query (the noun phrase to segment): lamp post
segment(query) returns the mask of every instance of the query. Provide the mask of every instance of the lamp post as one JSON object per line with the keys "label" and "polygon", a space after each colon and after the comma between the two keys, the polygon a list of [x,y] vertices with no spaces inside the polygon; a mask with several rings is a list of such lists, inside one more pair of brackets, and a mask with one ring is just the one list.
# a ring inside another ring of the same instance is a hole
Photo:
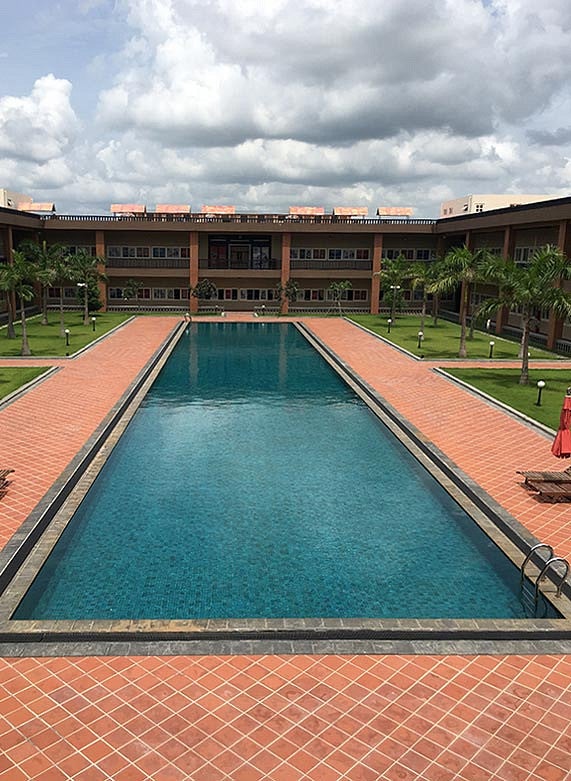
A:
{"label": "lamp post", "polygon": [[423,331],[419,331],[418,334],[418,341],[417,348],[419,349],[421,348],[421,344],[424,337]]}
{"label": "lamp post", "polygon": [[91,319],[92,325],[92,331],[95,332],[96,328],[96,318],[94,315]]}
{"label": "lamp post", "polygon": [[388,318],[387,322],[388,324],[388,334],[392,333],[391,332],[392,318]]}
{"label": "lamp post", "polygon": [[537,383],[538,393],[537,397],[536,406],[541,406],[541,402],[542,392],[546,384],[544,380],[539,380]]}
{"label": "lamp post", "polygon": [[489,359],[492,359],[495,342],[492,339],[489,343]]}
{"label": "lamp post", "polygon": [[67,327],[64,331],[66,340],[66,347],[69,347],[70,341],[69,336],[70,338],[70,331]]}

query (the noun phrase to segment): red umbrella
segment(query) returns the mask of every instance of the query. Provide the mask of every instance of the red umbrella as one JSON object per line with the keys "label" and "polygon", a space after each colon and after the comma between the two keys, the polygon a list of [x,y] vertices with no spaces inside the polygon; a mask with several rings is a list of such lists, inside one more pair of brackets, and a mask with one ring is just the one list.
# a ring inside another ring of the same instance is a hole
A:
{"label": "red umbrella", "polygon": [[571,394],[568,393],[565,397],[562,410],[561,409],[559,428],[555,439],[552,446],[552,454],[559,458],[571,458]]}

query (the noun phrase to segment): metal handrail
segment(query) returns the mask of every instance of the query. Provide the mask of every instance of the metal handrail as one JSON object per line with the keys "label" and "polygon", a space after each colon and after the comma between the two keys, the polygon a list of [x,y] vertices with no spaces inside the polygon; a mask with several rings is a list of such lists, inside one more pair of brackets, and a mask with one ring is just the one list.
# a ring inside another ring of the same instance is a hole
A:
{"label": "metal handrail", "polygon": [[565,573],[560,578],[559,585],[558,583],[555,596],[560,598],[563,585],[569,572],[570,566],[568,561],[562,557],[552,556],[545,564],[536,581],[535,587],[536,603],[539,587],[539,583],[546,577],[546,573],[549,567],[552,567],[553,563],[558,562],[564,563],[565,567]]}
{"label": "metal handrail", "polygon": [[549,559],[553,558],[554,552],[552,546],[548,544],[544,543],[539,543],[531,547],[520,568],[520,586],[522,586],[524,581],[525,573],[525,568],[527,564],[530,560],[534,552],[541,548],[546,548],[549,552]]}

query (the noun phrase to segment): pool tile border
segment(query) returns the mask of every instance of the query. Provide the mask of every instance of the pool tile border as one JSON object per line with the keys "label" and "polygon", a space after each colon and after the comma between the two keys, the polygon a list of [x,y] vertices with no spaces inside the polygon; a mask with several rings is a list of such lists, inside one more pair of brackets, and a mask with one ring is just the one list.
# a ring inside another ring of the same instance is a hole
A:
{"label": "pool tile border", "polygon": [[[35,655],[40,647],[48,655],[118,654],[120,647],[127,654],[147,654],[294,653],[368,654],[373,653],[550,653],[571,641],[571,623],[568,619],[514,620],[437,619],[433,620],[395,619],[288,619],[101,621],[19,621],[7,619],[11,610],[5,609],[0,628],[0,647],[5,655]],[[501,519],[525,550],[537,540],[464,474],[365,382],[306,326],[296,323],[298,329],[359,394],[430,471],[435,471],[434,459],[444,474],[444,486],[460,503],[471,502],[470,514],[485,515],[484,510]],[[55,517],[55,505],[44,506],[50,496],[60,510],[67,498],[75,506],[80,500],[69,494],[89,474],[93,480],[120,434],[126,426],[166,357],[187,328],[179,324],[139,374],[66,471],[71,473],[57,482],[19,530],[37,531],[38,521],[47,516]],[[27,535],[17,551],[29,553],[33,544]],[[512,556],[523,549],[512,540]],[[64,491],[71,485],[63,499],[56,489]],[[0,557],[0,567],[4,562],[5,548]],[[7,570],[0,573],[0,583]]]}

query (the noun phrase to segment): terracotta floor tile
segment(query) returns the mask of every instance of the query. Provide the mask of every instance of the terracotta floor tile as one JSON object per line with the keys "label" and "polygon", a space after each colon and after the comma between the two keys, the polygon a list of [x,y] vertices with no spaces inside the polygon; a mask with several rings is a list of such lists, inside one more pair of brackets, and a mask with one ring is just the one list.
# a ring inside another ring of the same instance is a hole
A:
{"label": "terracotta floor tile", "polygon": [[[140,781],[223,781],[295,781],[300,778],[315,781],[363,781],[421,779],[425,781],[565,781],[571,773],[571,658],[562,656],[306,656],[44,658],[0,659],[0,780],[72,778],[76,781]],[[553,460],[543,438],[433,373],[431,364],[412,361],[345,322],[320,318],[307,321],[312,329],[394,406],[533,533],[553,544],[560,555],[571,555],[571,527],[565,505],[540,505],[517,483],[511,450],[500,446],[516,433],[522,468],[552,468]],[[0,505],[0,545],[4,545],[114,404],[178,320],[174,318],[140,318],[73,362],[58,361],[61,371],[0,413],[0,462],[15,466],[14,480]],[[431,404],[418,407],[418,384],[430,395]],[[461,432],[451,424],[459,416],[469,422]],[[466,445],[486,441],[487,459],[481,459],[482,449]]]}

